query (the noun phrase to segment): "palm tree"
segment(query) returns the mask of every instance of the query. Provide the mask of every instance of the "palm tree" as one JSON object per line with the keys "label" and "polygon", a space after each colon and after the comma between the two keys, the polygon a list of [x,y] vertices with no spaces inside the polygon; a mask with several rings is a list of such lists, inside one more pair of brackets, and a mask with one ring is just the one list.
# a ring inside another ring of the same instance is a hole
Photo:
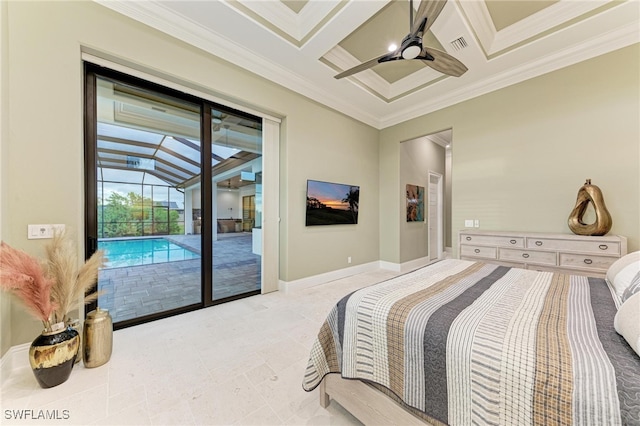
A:
{"label": "palm tree", "polygon": [[349,205],[349,211],[351,212],[354,223],[357,223],[357,219],[359,200],[359,187],[352,186],[349,191],[346,195],[342,200],[342,202],[347,202]]}
{"label": "palm tree", "polygon": [[326,208],[326,205],[322,203],[316,198],[307,196],[307,209],[319,209]]}

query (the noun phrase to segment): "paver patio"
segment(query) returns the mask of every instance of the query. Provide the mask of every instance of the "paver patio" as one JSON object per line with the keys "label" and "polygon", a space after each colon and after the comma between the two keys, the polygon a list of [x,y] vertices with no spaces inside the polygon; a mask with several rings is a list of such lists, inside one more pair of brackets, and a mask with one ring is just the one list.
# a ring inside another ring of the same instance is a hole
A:
{"label": "paver patio", "polygon": [[[99,298],[99,306],[110,311],[114,322],[121,321],[197,303],[201,301],[201,259],[188,260],[118,268],[102,269],[99,274],[98,288],[106,293]],[[252,237],[250,233],[219,234],[218,240],[213,242],[213,299],[220,299],[260,289],[261,277],[261,257],[252,253]],[[173,235],[162,237],[172,242],[200,254],[200,235]]]}

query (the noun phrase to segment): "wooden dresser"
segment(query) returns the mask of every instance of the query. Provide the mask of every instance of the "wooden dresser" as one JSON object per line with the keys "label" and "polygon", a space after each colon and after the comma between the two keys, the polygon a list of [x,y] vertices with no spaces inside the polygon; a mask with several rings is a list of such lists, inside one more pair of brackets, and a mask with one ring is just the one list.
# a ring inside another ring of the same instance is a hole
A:
{"label": "wooden dresser", "polygon": [[601,236],[581,236],[570,234],[554,234],[468,230],[462,230],[459,234],[459,259],[489,262],[508,266],[547,271],[556,271],[566,273],[599,277],[603,278],[609,266],[616,260],[627,253],[627,237],[613,235]]}

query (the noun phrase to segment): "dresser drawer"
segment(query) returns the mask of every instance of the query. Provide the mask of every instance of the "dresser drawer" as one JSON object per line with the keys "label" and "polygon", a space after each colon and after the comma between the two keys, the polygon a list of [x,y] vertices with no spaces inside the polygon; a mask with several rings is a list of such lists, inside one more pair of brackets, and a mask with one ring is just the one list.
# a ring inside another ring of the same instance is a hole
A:
{"label": "dresser drawer", "polygon": [[615,241],[589,241],[569,240],[542,238],[527,238],[526,248],[536,248],[552,250],[558,250],[585,253],[620,255],[620,243]]}
{"label": "dresser drawer", "polygon": [[579,254],[560,253],[560,260],[559,264],[560,266],[585,269],[607,270],[611,264],[615,262],[618,258],[613,257]]}
{"label": "dresser drawer", "polygon": [[611,264],[627,253],[627,237],[615,235],[599,236],[584,236],[569,234],[545,233],[533,233],[513,231],[484,231],[465,229],[458,234],[459,248],[459,256],[465,260],[478,261],[530,269],[582,275],[603,277]]}
{"label": "dresser drawer", "polygon": [[468,245],[462,245],[460,249],[461,251],[461,256],[490,259],[497,259],[497,248],[493,247],[478,246]]}
{"label": "dresser drawer", "polygon": [[555,252],[548,252],[531,250],[521,249],[506,249],[500,249],[498,260],[522,262],[525,263],[531,263],[547,265],[556,265],[557,261],[557,256]]}
{"label": "dresser drawer", "polygon": [[515,247],[524,248],[525,246],[524,240],[525,241],[524,237],[495,236],[491,235],[475,235],[461,234],[461,243],[464,244],[487,245],[498,246]]}

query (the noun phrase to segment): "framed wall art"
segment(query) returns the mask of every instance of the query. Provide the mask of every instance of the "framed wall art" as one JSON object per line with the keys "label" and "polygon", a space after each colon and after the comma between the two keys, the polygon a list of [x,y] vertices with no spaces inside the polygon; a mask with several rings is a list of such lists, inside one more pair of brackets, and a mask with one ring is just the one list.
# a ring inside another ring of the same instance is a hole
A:
{"label": "framed wall art", "polygon": [[416,185],[406,184],[406,222],[417,222],[424,221],[424,187]]}

